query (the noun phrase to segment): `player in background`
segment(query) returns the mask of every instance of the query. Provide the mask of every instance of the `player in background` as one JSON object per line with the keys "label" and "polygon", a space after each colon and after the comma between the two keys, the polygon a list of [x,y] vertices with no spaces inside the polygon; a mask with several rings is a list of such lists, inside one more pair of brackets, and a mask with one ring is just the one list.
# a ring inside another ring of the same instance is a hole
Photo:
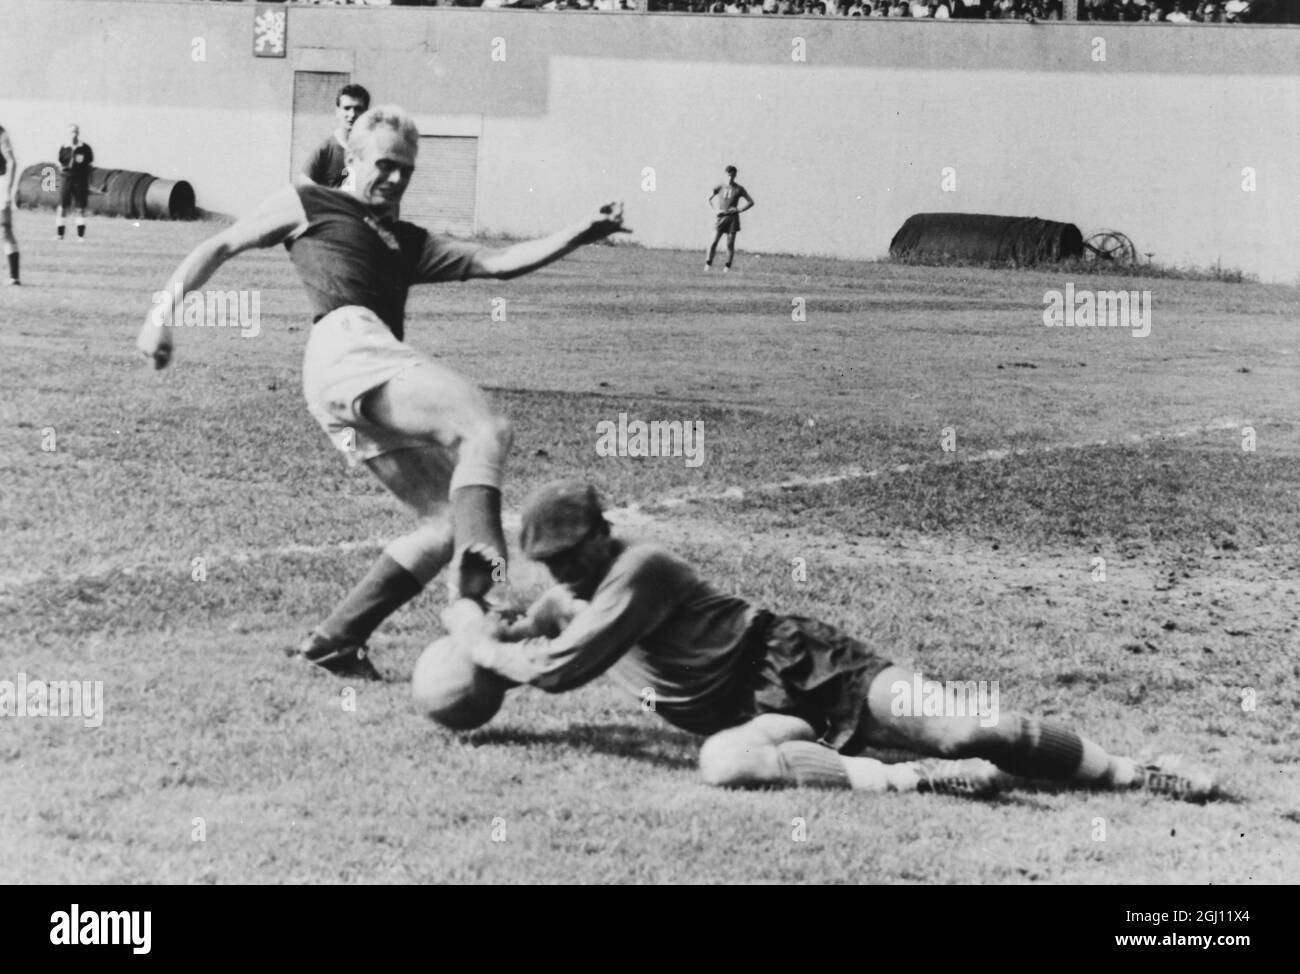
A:
{"label": "player in background", "polygon": [[419,593],[454,558],[453,591],[479,599],[504,575],[506,548],[500,520],[500,487],[512,430],[480,389],[442,363],[403,343],[405,302],[410,285],[477,278],[511,279],[545,266],[578,248],[624,230],[621,205],[607,204],[589,218],[544,238],[497,249],[437,236],[398,218],[401,199],[412,178],[419,144],[418,128],[401,108],[382,105],[361,116],[351,132],[346,166],[355,174],[348,189],[334,190],[312,184],[287,186],[225,230],[198,245],[172,274],[139,334],[136,347],[159,369],[169,364],[173,346],[172,322],[182,320],[174,298],[202,287],[225,262],[246,250],[284,245],[306,289],[314,323],[304,356],[304,394],[310,411],[352,465],[362,463],[420,519],[417,529],[391,543],[365,576],[293,654],[338,674],[379,679],[364,644],[380,622]]}
{"label": "player in background", "polygon": [[93,148],[79,139],[79,127],[73,123],[69,128],[69,142],[58,149],[58,161],[61,168],[60,187],[60,202],[56,210],[56,237],[61,240],[65,237],[65,211],[75,206],[78,211],[76,222],[78,240],[84,240],[86,231],[85,216],[88,199],[90,174],[94,159]]}
{"label": "player in background", "polygon": [[13,229],[13,212],[16,207],[18,179],[18,168],[15,154],[10,137],[4,127],[0,125],[0,236],[2,236],[8,267],[7,285],[16,286],[20,284],[19,263],[19,249]]}
{"label": "player in background", "polygon": [[724,271],[730,270],[735,254],[735,238],[741,227],[740,214],[753,207],[754,202],[744,187],[736,182],[737,169],[733,164],[725,168],[727,182],[714,187],[708,199],[710,206],[718,199],[715,234],[706,254],[705,271],[711,270],[718,243],[725,234],[727,238],[727,255]]}
{"label": "player in background", "polygon": [[[919,790],[985,796],[1007,784],[1007,776],[1048,779],[1113,790],[1136,788],[1198,800],[1214,794],[1213,780],[1201,772],[1180,772],[1174,759],[1144,767],[1054,723],[1008,713],[932,715],[921,699],[899,708],[900,694],[909,694],[921,682],[909,667],[896,665],[828,624],[808,618],[776,615],[714,588],[685,561],[654,544],[628,544],[612,536],[594,487],[573,481],[545,485],[528,498],[522,515],[521,546],[526,556],[545,565],[559,585],[538,598],[522,619],[510,622],[464,599],[448,607],[443,622],[478,665],[499,674],[509,685],[530,684],[552,693],[575,689],[608,670],[618,684],[644,699],[648,687],[657,713],[675,726],[706,737],[699,763],[707,783],[727,787],[805,785],[881,792]],[[889,765],[860,754],[867,747],[901,749],[942,759]]]}
{"label": "player in background", "polygon": [[335,131],[314,150],[305,163],[300,179],[333,188],[341,187],[347,175],[346,158],[349,136],[356,119],[370,108],[370,96],[367,89],[355,83],[342,86],[336,96],[336,113],[340,123]]}

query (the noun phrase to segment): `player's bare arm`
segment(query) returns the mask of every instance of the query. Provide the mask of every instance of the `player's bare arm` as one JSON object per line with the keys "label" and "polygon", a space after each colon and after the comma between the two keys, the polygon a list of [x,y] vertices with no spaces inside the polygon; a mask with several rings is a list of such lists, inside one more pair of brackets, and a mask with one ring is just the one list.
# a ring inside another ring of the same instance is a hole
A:
{"label": "player's bare arm", "polygon": [[307,227],[307,218],[295,188],[290,186],[270,197],[255,209],[228,228],[200,243],[181,263],[169,278],[150,311],[137,339],[137,349],[159,370],[170,362],[174,339],[169,324],[178,310],[174,306],[175,295],[183,295],[204,285],[225,262],[247,250],[276,246]]}
{"label": "player's bare arm", "polygon": [[623,208],[621,203],[607,203],[598,209],[589,220],[571,226],[541,239],[516,244],[506,248],[481,251],[469,276],[508,279],[532,272],[561,258],[582,246],[595,242],[616,233],[631,232],[623,223]]}

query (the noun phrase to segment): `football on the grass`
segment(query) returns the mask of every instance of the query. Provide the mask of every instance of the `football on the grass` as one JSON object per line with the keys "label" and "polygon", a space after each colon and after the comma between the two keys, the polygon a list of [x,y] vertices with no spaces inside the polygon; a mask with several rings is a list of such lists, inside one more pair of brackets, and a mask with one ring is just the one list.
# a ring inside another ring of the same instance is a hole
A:
{"label": "football on the grass", "polygon": [[442,637],[428,646],[417,661],[412,678],[412,690],[415,701],[430,717],[449,729],[466,730],[477,728],[491,720],[502,707],[506,691],[506,683],[493,673],[476,665],[470,657],[467,647],[450,637]]}

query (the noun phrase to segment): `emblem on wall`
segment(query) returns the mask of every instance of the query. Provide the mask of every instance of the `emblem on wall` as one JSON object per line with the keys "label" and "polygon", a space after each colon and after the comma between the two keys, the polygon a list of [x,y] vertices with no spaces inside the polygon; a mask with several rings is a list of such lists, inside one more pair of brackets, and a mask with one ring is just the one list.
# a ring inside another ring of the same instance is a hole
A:
{"label": "emblem on wall", "polygon": [[285,57],[287,49],[287,9],[259,5],[255,12],[254,21],[254,29],[253,52],[255,57]]}

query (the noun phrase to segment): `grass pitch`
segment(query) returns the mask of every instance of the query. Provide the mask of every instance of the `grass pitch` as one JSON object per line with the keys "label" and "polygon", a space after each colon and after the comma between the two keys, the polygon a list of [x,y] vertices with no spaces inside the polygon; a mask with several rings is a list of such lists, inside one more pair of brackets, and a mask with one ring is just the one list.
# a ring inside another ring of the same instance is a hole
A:
{"label": "grass pitch", "polygon": [[[1293,881],[1300,864],[1300,798],[1293,741],[1300,696],[1295,611],[1300,560],[1299,294],[1291,288],[1164,279],[1079,277],[1077,288],[1151,290],[1152,333],[1043,327],[1044,292],[1067,283],[1058,272],[937,268],[740,254],[734,274],[702,274],[700,256],[616,246],[589,249],[527,279],[418,288],[409,306],[408,339],[484,384],[517,425],[506,506],[543,480],[574,474],[595,480],[624,514],[622,532],[668,542],[722,585],[776,609],[823,616],[938,679],[999,680],[1002,707],[1056,717],[1118,752],[1187,754],[1219,771],[1236,797],[1200,807],[1144,796],[1026,787],[991,802],[802,791],[730,793],[705,788],[694,773],[698,745],[604,681],[563,697],[518,690],[489,727],[466,736],[443,732],[411,708],[405,681],[421,648],[440,634],[441,585],[386,623],[371,645],[393,683],[351,686],[282,658],[409,520],[365,471],[349,472],[304,409],[298,382],[307,306],[283,252],[247,254],[223,269],[209,287],[260,292],[260,335],[222,328],[180,329],[173,367],[156,375],[135,358],[133,336],[171,268],[212,226],[92,220],[87,243],[53,241],[47,216],[18,213],[25,287],[0,290],[0,551],[1,679],[103,681],[105,717],[97,728],[77,719],[3,718],[0,880],[7,882],[868,882],[1233,883]],[[705,460],[597,456],[597,422],[628,419],[703,421]],[[514,585],[523,596],[540,590],[540,575],[517,559]]]}

